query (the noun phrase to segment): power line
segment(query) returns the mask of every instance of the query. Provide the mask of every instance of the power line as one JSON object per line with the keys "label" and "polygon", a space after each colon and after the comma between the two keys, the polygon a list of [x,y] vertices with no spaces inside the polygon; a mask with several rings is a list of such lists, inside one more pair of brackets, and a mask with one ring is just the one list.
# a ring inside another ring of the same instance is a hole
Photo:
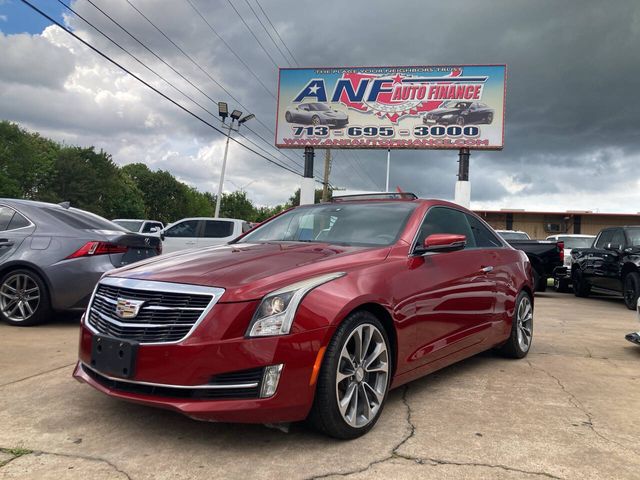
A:
{"label": "power line", "polygon": [[[187,94],[174,85],[148,66],[102,31],[61,0],[56,0],[61,4],[115,45],[130,56],[144,67],[209,114],[220,123],[220,119],[213,113]],[[217,105],[217,102],[208,95],[181,73],[163,59],[131,33],[101,8],[94,4],[92,0],[86,0],[88,2],[139,44],[148,51],[156,58],[173,70],[177,74],[210,100]],[[269,156],[281,162],[282,161],[246,136],[238,132],[239,137],[240,136]],[[302,165],[296,162],[288,156],[284,155],[283,156],[302,169]],[[270,148],[271,144],[265,139],[258,135]],[[278,149],[278,154],[283,154]]]}
{"label": "power line", "polygon": [[245,2],[268,36],[269,38],[276,48],[278,50],[289,66],[292,66],[288,58],[284,53],[264,24],[253,7],[248,0],[245,0]]}
{"label": "power line", "polygon": [[260,0],[256,0],[256,3],[264,15],[268,22],[271,26],[278,37],[293,60],[294,60],[295,64],[299,66],[299,64],[297,60],[288,47],[282,38],[267,14],[261,5],[259,1]]}
{"label": "power line", "polygon": [[[231,98],[246,111],[250,111],[250,109],[244,105],[236,98],[222,85],[214,78],[197,62],[178,45],[167,35],[140,10],[136,6],[132,4],[130,0],[126,0],[129,5],[140,15],[157,31],[177,49],[193,64],[209,78],[213,82],[218,86]],[[256,116],[256,121],[272,134],[275,135],[274,131],[257,117]],[[255,131],[248,126],[245,127],[255,135],[259,136]],[[295,161],[293,161],[289,156],[283,155],[288,158],[299,166],[303,167]],[[217,103],[214,99],[213,102]]]}
{"label": "power line", "polygon": [[276,99],[275,95],[272,92],[262,81],[258,75],[255,72],[236,52],[224,39],[215,29],[211,24],[198,9],[191,0],[186,0],[190,5],[195,12],[196,12],[209,28],[217,37],[231,52],[242,64],[256,79],[270,96]]}
{"label": "power line", "polygon": [[353,153],[354,157],[356,158],[357,162],[361,168],[372,182],[376,189],[380,189],[378,184],[369,173],[368,169],[365,168],[362,162],[363,162],[357,150],[354,150]]}
{"label": "power line", "polygon": [[229,4],[239,17],[243,23],[268,57],[277,69],[279,66],[272,57],[259,39],[255,34],[251,28],[247,23],[240,13],[233,4],[231,0],[227,0]]}
{"label": "power line", "polygon": [[[22,0],[20,1],[60,28],[73,37],[108,61],[113,64],[132,77],[185,112],[224,136],[227,134],[197,114],[188,109],[141,78],[88,42],[80,37],[43,11],[34,5],[28,0]],[[268,158],[234,138],[231,136],[231,140],[271,163],[292,173],[298,176],[302,175],[286,166],[278,163]]]}

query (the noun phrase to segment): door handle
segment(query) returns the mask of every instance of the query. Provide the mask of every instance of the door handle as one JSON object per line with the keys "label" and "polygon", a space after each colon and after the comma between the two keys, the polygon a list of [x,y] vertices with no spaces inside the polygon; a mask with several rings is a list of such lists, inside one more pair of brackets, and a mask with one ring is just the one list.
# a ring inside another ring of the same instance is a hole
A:
{"label": "door handle", "polygon": [[481,272],[485,273],[489,273],[493,271],[494,267],[492,266],[486,266],[481,268]]}
{"label": "door handle", "polygon": [[14,242],[7,239],[0,239],[0,248],[5,247],[10,247],[14,245]]}

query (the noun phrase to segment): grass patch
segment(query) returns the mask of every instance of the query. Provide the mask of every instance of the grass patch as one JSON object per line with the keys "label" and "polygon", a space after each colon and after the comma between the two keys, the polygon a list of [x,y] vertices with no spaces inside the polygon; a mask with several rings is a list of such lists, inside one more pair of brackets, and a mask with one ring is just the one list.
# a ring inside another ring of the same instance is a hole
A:
{"label": "grass patch", "polygon": [[9,462],[14,459],[28,454],[33,453],[33,451],[22,447],[15,447],[13,448],[0,448],[0,452],[6,453],[7,454],[12,455],[12,458],[4,462],[0,462],[0,468],[7,464]]}

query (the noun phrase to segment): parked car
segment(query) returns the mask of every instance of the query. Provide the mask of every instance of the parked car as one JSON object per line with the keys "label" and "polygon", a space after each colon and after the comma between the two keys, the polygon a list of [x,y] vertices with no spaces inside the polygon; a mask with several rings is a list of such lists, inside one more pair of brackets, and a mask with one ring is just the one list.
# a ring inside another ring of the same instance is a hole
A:
{"label": "parked car", "polygon": [[573,248],[572,253],[572,264],[571,275],[575,295],[581,297],[587,297],[593,288],[623,294],[625,305],[630,309],[636,309],[640,291],[640,226],[627,226],[601,229],[591,248]]}
{"label": "parked car", "polygon": [[302,103],[298,105],[293,105],[288,107],[285,114],[285,120],[289,123],[295,123],[307,125],[328,125],[334,127],[344,127],[348,125],[348,116],[346,113],[333,109],[325,103],[312,102],[308,103]]}
{"label": "parked car", "polygon": [[496,230],[497,233],[504,239],[508,241],[511,240],[530,240],[530,236],[525,232],[521,231],[509,230]]}
{"label": "parked car", "polygon": [[[640,329],[639,331],[633,332],[630,333],[625,335],[625,339],[637,345],[640,345]],[[640,321],[640,300],[639,298],[638,303],[636,308],[637,316],[637,317]]]}
{"label": "parked car", "polygon": [[573,248],[587,248],[591,246],[595,238],[595,235],[569,234],[556,234],[558,235],[547,236],[546,241],[564,242],[564,263],[562,267],[556,269],[554,273],[554,289],[559,292],[565,293],[569,291],[571,284],[571,265],[572,261],[571,252]]}
{"label": "parked car", "polygon": [[161,248],[160,239],[129,233],[118,225],[91,213],[66,206],[23,200],[0,199],[0,319],[12,325],[29,326],[48,320],[52,310],[63,311],[84,310],[98,280],[106,271],[157,255]]}
{"label": "parked car", "polygon": [[447,101],[442,106],[427,113],[423,118],[423,124],[435,124],[446,125],[455,124],[461,126],[469,124],[491,124],[493,120],[494,110],[484,103],[463,101]]}
{"label": "parked car", "polygon": [[217,218],[197,217],[199,218],[186,218],[169,225],[160,233],[163,243],[163,253],[169,253],[185,249],[200,248],[224,244],[234,239],[250,229],[249,223],[240,219]]}
{"label": "parked car", "polygon": [[543,293],[547,287],[547,278],[554,278],[558,270],[563,268],[564,258],[564,244],[560,241],[545,241],[531,240],[526,232],[509,230],[499,230],[497,231],[512,247],[525,252],[531,263],[533,271],[535,290]]}
{"label": "parked car", "polygon": [[142,234],[160,236],[160,232],[164,227],[163,223],[158,221],[138,219],[114,219],[112,221],[129,231]]}
{"label": "parked car", "polygon": [[389,390],[486,349],[497,348],[508,357],[523,358],[531,347],[533,328],[533,302],[530,264],[525,254],[510,247],[477,215],[455,204],[436,200],[419,200],[411,194],[384,194],[392,200],[346,198],[291,209],[267,221],[226,246],[181,252],[113,271],[100,280],[81,326],[80,353],[74,377],[113,397],[177,411],[196,419],[232,422],[277,423],[309,419],[322,431],[337,438],[355,438],[368,432],[378,420]]}

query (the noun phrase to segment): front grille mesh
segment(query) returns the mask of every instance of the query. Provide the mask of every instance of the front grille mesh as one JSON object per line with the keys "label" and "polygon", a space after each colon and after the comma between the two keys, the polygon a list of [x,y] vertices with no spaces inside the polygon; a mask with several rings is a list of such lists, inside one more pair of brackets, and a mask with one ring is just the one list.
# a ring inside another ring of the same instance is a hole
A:
{"label": "front grille mesh", "polygon": [[[110,285],[99,284],[92,303],[89,309],[88,322],[98,333],[121,339],[132,340],[145,343],[154,343],[175,342],[182,339],[187,335],[206,309],[213,299],[212,295],[144,290],[139,290]],[[116,306],[119,299],[140,301],[144,302],[135,318],[123,319],[116,315]]]}

